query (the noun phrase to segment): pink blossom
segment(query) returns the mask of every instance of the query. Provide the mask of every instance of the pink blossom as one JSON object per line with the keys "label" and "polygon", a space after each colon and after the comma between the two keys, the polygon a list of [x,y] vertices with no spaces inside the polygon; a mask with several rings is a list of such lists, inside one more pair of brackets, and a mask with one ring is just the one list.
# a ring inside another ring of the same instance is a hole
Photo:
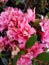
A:
{"label": "pink blossom", "polygon": [[15,44],[15,42],[11,42],[5,35],[4,39],[3,37],[0,37],[0,52],[2,50],[3,51],[5,47],[9,49],[10,51],[11,49]]}
{"label": "pink blossom", "polygon": [[7,28],[9,21],[9,13],[5,12],[2,12],[0,15],[0,31],[2,31],[6,28]]}
{"label": "pink blossom", "polygon": [[35,7],[33,11],[30,9],[27,10],[27,14],[28,12],[27,16],[29,20],[34,22],[35,20]]}
{"label": "pink blossom", "polygon": [[49,25],[49,20],[47,16],[46,17],[42,19],[40,25],[42,29],[43,32],[47,31],[49,27],[48,23]]}
{"label": "pink blossom", "polygon": [[22,14],[23,14],[21,10],[18,10],[16,7],[15,9],[11,7],[10,7],[6,9],[4,13],[3,11],[0,15],[0,31],[4,30],[6,27],[11,27],[15,26],[13,27],[17,26],[18,22],[19,15],[22,19]]}
{"label": "pink blossom", "polygon": [[39,45],[37,41],[32,47],[28,49],[28,52],[32,52],[33,53],[33,57],[37,57],[39,54],[43,52],[43,48],[42,50],[43,47],[40,43]]}
{"label": "pink blossom", "polygon": [[5,2],[5,3],[9,0],[0,0],[0,2]]}
{"label": "pink blossom", "polygon": [[25,47],[26,42],[28,39],[32,34],[36,34],[36,30],[32,27],[29,25],[30,20],[31,21],[34,21],[35,17],[35,11],[33,11],[30,9],[28,9],[26,13],[23,13],[20,9],[16,8],[9,7],[5,9],[5,11],[0,14],[0,31],[6,30],[5,29],[5,28],[9,29],[6,31],[6,35],[8,36],[6,36],[8,39],[9,44],[11,44],[11,42],[15,41],[13,40],[18,41],[18,44],[16,44],[20,47],[18,48],[24,49]]}
{"label": "pink blossom", "polygon": [[3,39],[4,38],[0,37],[0,52],[3,51],[4,43],[3,44]]}
{"label": "pink blossom", "polygon": [[11,41],[17,40],[17,29],[15,28],[10,28],[12,29],[7,29],[9,30],[5,33],[7,33],[7,36],[10,42]]}
{"label": "pink blossom", "polygon": [[24,23],[25,24],[21,23],[19,28],[12,28],[8,29],[7,34],[8,37],[10,41],[11,41],[15,40],[19,42],[18,46],[21,48],[24,48],[25,46],[25,44],[27,40],[32,34],[36,34],[36,32],[34,28],[33,27],[31,28],[32,27],[28,24]]}
{"label": "pink blossom", "polygon": [[49,20],[47,16],[42,20],[42,23],[41,21],[40,25],[44,34],[42,36],[42,43],[44,43],[46,45],[44,46],[48,48],[49,46]]}
{"label": "pink blossom", "polygon": [[[11,8],[9,7],[6,11],[7,13],[9,13],[9,23],[8,23],[8,31],[7,31],[7,35],[10,41],[12,40],[13,41],[14,40],[18,41],[19,43],[18,45],[20,48],[24,48],[25,47],[25,44],[27,40],[33,34],[36,34],[36,32],[35,29],[32,27],[27,23],[31,21],[30,19],[27,18],[30,16],[28,14],[30,13],[28,12],[27,15],[25,15],[25,13],[23,13],[22,11],[17,9],[17,8]],[[29,9],[31,11],[31,13],[33,13],[31,9]],[[28,16],[27,15],[28,15]],[[31,16],[32,16],[32,15]],[[27,17],[26,16],[27,16]]]}
{"label": "pink blossom", "polygon": [[32,34],[36,34],[36,32],[34,28],[32,26],[32,29],[30,25],[25,23],[21,23],[20,26],[20,28],[18,28],[18,42],[20,43],[19,46],[21,48],[25,47],[25,44],[28,39]]}
{"label": "pink blossom", "polygon": [[24,55],[23,55],[17,60],[16,65],[32,65],[32,63],[31,59],[30,59],[28,54]]}
{"label": "pink blossom", "polygon": [[[2,12],[0,15],[0,23],[1,21],[0,26],[0,31],[4,30],[6,27],[11,27],[15,26],[13,27],[18,26],[21,24],[19,23],[26,22],[24,23],[28,22],[33,21],[35,19],[34,15],[35,16],[34,10],[33,12],[31,9],[29,9],[27,10],[31,12],[31,15],[29,12],[25,13],[23,13],[20,9],[9,7],[5,9],[5,12]],[[32,20],[32,19],[33,19],[33,20]]]}

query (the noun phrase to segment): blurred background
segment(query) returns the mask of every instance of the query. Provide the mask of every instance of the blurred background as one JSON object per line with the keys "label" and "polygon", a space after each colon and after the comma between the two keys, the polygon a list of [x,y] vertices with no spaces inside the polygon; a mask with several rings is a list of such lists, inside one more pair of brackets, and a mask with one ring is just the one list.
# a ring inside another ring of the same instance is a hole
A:
{"label": "blurred background", "polygon": [[49,0],[8,0],[8,2],[4,3],[6,2],[0,2],[0,11],[1,13],[4,9],[5,8],[9,6],[10,8],[10,6],[13,7],[17,7],[21,9],[22,9],[23,13],[24,12],[28,9],[26,8],[32,8],[32,10],[35,6],[36,10],[36,14],[41,14],[45,16],[49,11]]}

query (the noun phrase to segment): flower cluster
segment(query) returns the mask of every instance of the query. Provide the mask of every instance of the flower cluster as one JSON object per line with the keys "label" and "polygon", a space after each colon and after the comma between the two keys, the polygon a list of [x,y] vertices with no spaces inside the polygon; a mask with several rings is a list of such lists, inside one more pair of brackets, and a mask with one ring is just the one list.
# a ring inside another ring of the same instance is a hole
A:
{"label": "flower cluster", "polygon": [[38,42],[36,42],[35,45],[30,48],[27,49],[27,53],[25,55],[21,55],[21,56],[18,60],[16,64],[17,65],[32,65],[32,59],[37,57],[39,54],[43,52],[43,49],[41,48],[43,48],[41,44],[38,44]]}
{"label": "flower cluster", "polygon": [[[6,10],[0,14],[0,31],[1,33],[4,34],[5,31],[5,34],[3,38],[2,35],[0,36],[1,38],[0,40],[3,39],[4,42],[3,43],[4,46],[10,44],[11,45],[12,43],[14,43],[13,41],[16,41],[16,44],[19,46],[19,48],[25,48],[25,45],[28,38],[33,34],[36,34],[36,32],[34,28],[30,26],[29,23],[30,21],[34,21],[35,20],[35,10],[32,11],[31,9],[28,9],[26,13],[23,13],[20,9],[9,7]],[[1,44],[2,42],[0,43]],[[30,14],[30,13],[32,13]],[[3,31],[4,31],[4,32]],[[3,33],[2,33],[3,32]],[[6,39],[5,38],[6,38]],[[4,39],[5,39],[5,40]],[[18,42],[18,43],[17,43]]]}
{"label": "flower cluster", "polygon": [[[29,10],[28,8],[26,13],[23,13],[20,9],[16,8],[9,7],[5,9],[5,11],[0,14],[0,51],[1,53],[4,49],[5,51],[5,48],[9,50],[13,49],[11,50],[13,50],[12,53],[13,57],[12,55],[13,58],[15,53],[16,56],[18,52],[22,50],[23,50],[27,53],[21,55],[20,59],[19,57],[16,63],[16,65],[32,65],[32,59],[37,57],[40,53],[44,52],[43,46],[44,47],[49,48],[49,21],[48,17],[45,18],[41,20],[40,24],[39,24],[41,28],[41,30],[39,34],[41,35],[41,39],[39,41],[37,38],[37,40],[34,45],[30,48],[26,48],[26,43],[29,38],[33,35],[37,35],[37,37],[39,36],[36,34],[37,32],[36,28],[32,26],[28,23],[31,23],[31,21],[33,26],[33,24],[35,21],[35,7],[33,11],[29,8]],[[40,33],[43,32],[43,34]],[[43,44],[41,44],[42,41]],[[14,49],[16,49],[16,53],[15,50]]]}

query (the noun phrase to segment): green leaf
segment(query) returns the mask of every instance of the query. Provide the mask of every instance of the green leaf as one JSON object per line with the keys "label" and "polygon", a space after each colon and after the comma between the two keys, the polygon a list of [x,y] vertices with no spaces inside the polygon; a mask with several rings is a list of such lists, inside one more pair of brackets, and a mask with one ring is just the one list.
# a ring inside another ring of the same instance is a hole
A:
{"label": "green leaf", "polygon": [[2,61],[4,65],[8,65],[8,63],[7,59],[3,58],[1,58]]}
{"label": "green leaf", "polygon": [[14,57],[13,61],[13,65],[16,65],[16,62],[20,56],[20,54],[18,54],[18,55]]}
{"label": "green leaf", "polygon": [[2,57],[7,59],[8,61],[11,56],[11,52],[9,51],[6,51],[2,52]]}
{"label": "green leaf", "polygon": [[19,1],[20,0],[16,1],[16,5],[17,5],[21,2]]}
{"label": "green leaf", "polygon": [[32,65],[38,65],[38,64],[35,59],[32,59]]}
{"label": "green leaf", "polygon": [[49,16],[49,11],[47,14],[48,18]]}
{"label": "green leaf", "polygon": [[24,3],[26,1],[24,0],[18,0],[22,3]]}
{"label": "green leaf", "polygon": [[18,53],[22,55],[23,54],[25,54],[25,52],[26,51],[22,50]]}
{"label": "green leaf", "polygon": [[17,6],[19,3],[25,3],[25,0],[17,0],[16,3]]}
{"label": "green leaf", "polygon": [[13,61],[13,65],[16,65],[16,63],[18,59],[18,57],[19,59],[21,55],[26,53],[24,51],[23,49],[22,51],[21,51],[17,54],[18,55],[14,57]]}
{"label": "green leaf", "polygon": [[2,53],[0,53],[0,59],[2,57]]}
{"label": "green leaf", "polygon": [[26,45],[26,47],[29,48],[34,45],[34,44],[37,40],[37,35],[33,35],[27,40]]}
{"label": "green leaf", "polygon": [[43,52],[45,53],[40,53],[42,54],[38,55],[37,59],[38,59],[44,62],[49,62],[49,52]]}
{"label": "green leaf", "polygon": [[33,65],[38,65],[37,62],[36,63],[34,60]]}

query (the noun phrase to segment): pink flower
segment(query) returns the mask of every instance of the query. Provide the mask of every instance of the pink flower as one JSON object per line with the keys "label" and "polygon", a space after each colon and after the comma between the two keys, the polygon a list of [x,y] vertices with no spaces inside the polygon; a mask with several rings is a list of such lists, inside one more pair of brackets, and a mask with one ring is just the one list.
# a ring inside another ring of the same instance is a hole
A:
{"label": "pink flower", "polygon": [[18,48],[24,49],[25,47],[26,42],[28,39],[32,34],[36,34],[36,30],[32,27],[29,25],[30,20],[31,21],[34,21],[35,17],[35,10],[33,11],[30,9],[28,9],[26,13],[23,13],[20,9],[16,8],[9,7],[5,9],[5,11],[0,14],[0,29],[1,33],[4,29],[5,31],[5,28],[9,29],[6,31],[6,36],[7,34],[6,38],[7,37],[10,43],[14,41],[14,40],[19,42],[18,43],[17,45],[20,47]]}
{"label": "pink flower", "polygon": [[[35,15],[34,11],[33,11],[30,9],[29,8],[27,13],[23,13],[20,9],[9,7],[5,9],[5,12],[2,12],[0,15],[0,31],[4,30],[6,27],[15,27],[15,26],[19,27],[20,23],[24,23],[25,22],[26,23],[27,21],[27,23],[31,21],[35,20]],[[30,14],[29,12],[30,10]]]}
{"label": "pink flower", "polygon": [[43,32],[47,31],[49,27],[48,23],[49,25],[49,20],[47,16],[46,17],[42,19],[40,25],[42,29]]}
{"label": "pink flower", "polygon": [[10,42],[11,41],[17,40],[17,29],[15,28],[10,28],[12,29],[7,29],[9,30],[5,33],[7,33],[7,36]]}
{"label": "pink flower", "polygon": [[30,59],[28,54],[24,55],[23,55],[17,60],[16,65],[32,65],[32,63],[31,59]]}
{"label": "pink flower", "polygon": [[5,12],[2,12],[0,15],[0,31],[2,31],[6,28],[7,28],[9,21],[9,13]]}
{"label": "pink flower", "polygon": [[10,41],[11,41],[15,40],[19,42],[18,46],[21,48],[24,48],[25,46],[25,44],[28,39],[32,34],[36,34],[36,32],[34,28],[33,27],[31,28],[32,27],[28,24],[24,23],[25,24],[21,23],[19,28],[9,28],[7,32],[7,35]]}
{"label": "pink flower", "polygon": [[3,51],[4,47],[3,49],[4,46],[3,39],[4,38],[0,37],[0,52]]}
{"label": "pink flower", "polygon": [[30,22],[30,21],[34,22],[35,20],[35,7],[34,10],[28,9],[27,8],[27,13],[25,13],[25,17],[26,21]]}
{"label": "pink flower", "polygon": [[[3,11],[0,15],[0,31],[4,30],[4,29],[9,27],[13,27],[17,26],[18,22],[18,18],[20,18],[21,16],[22,19],[22,14],[23,14],[21,10],[18,10],[16,7],[15,9],[11,7],[10,7],[6,9],[4,13]],[[19,16],[20,16],[20,17],[19,17]]]}
{"label": "pink flower", "polygon": [[15,44],[15,42],[11,42],[5,35],[4,39],[3,37],[0,37],[0,51],[3,51],[5,47],[9,50],[11,50],[11,49]]}
{"label": "pink flower", "polygon": [[36,34],[36,32],[34,28],[32,27],[27,23],[23,23],[25,22],[22,23],[19,25],[17,33],[18,33],[18,39],[17,39],[19,43],[19,47],[22,48],[24,48],[27,40],[28,40],[28,39],[32,34]]}
{"label": "pink flower", "polygon": [[30,9],[27,10],[27,14],[28,12],[27,16],[29,20],[34,22],[35,20],[35,7],[33,11]]}
{"label": "pink flower", "polygon": [[[25,47],[25,44],[28,39],[32,34],[36,34],[36,32],[34,28],[30,26],[28,23],[29,22],[32,20],[28,19],[29,15],[28,14],[30,13],[28,12],[27,15],[25,15],[25,13],[22,12],[21,10],[19,10],[17,8],[11,8],[10,7],[6,10],[10,15],[9,15],[8,31],[7,31],[7,35],[10,41],[13,41],[14,40],[18,41],[19,44],[18,45],[20,48],[24,48]],[[31,13],[33,13],[31,9],[29,9],[31,11]],[[31,17],[32,17],[32,14]],[[27,16],[27,17],[26,16]]]}
{"label": "pink flower", "polygon": [[46,45],[44,46],[48,48],[49,46],[49,20],[47,16],[46,15],[45,20],[44,18],[40,24],[41,27],[44,34],[42,36],[42,43],[44,43]]}
{"label": "pink flower", "polygon": [[33,53],[33,57],[37,57],[39,54],[43,52],[43,48],[42,50],[43,47],[40,43],[39,45],[37,41],[32,47],[28,49],[28,52],[32,52]]}
{"label": "pink flower", "polygon": [[9,0],[0,0],[0,2],[5,2],[5,3]]}

